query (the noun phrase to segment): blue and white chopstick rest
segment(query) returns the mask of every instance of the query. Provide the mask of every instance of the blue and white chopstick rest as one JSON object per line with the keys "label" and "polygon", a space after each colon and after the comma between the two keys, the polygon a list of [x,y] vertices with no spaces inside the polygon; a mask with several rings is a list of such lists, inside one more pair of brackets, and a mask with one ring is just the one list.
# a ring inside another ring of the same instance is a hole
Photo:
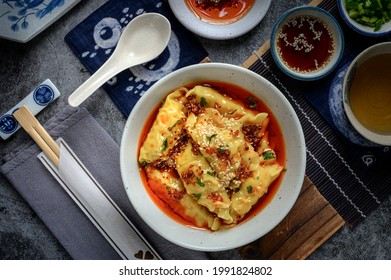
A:
{"label": "blue and white chopstick rest", "polygon": [[60,92],[51,81],[48,79],[43,82],[37,87],[27,96],[11,109],[2,116],[0,118],[0,137],[4,140],[8,139],[11,136],[21,127],[13,116],[13,113],[18,109],[24,105],[26,105],[35,116],[52,102],[60,96]]}

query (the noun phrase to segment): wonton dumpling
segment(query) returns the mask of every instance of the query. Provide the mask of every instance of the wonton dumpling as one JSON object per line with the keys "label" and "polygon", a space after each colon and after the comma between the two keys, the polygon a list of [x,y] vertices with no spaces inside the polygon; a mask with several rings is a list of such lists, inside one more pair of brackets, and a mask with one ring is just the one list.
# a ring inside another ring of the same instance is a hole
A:
{"label": "wonton dumpling", "polygon": [[221,224],[218,218],[214,217],[210,212],[195,201],[191,196],[187,194],[182,182],[180,179],[174,176],[170,172],[160,171],[156,169],[147,167],[146,171],[148,179],[148,183],[154,193],[161,199],[176,213],[186,220],[199,227],[204,228],[209,228],[214,231],[219,229]]}
{"label": "wonton dumpling", "polygon": [[221,106],[218,109],[221,114],[226,115],[232,117],[242,116],[248,114],[254,115],[253,113],[229,98],[221,94],[216,90],[210,87],[202,86],[198,85],[200,86],[196,86],[187,92],[186,96],[195,95],[198,102],[201,102],[202,97],[206,103],[204,107],[209,108],[215,108],[217,103]]}
{"label": "wonton dumpling", "polygon": [[243,155],[242,159],[244,166],[248,167],[249,176],[243,179],[238,191],[233,193],[231,200],[232,202],[232,209],[239,215],[245,215],[258,200],[267,193],[270,185],[280,174],[283,168],[276,160],[267,164],[262,164],[262,159],[256,151],[248,150]]}
{"label": "wonton dumpling", "polygon": [[184,149],[176,158],[176,169],[186,189],[187,193],[191,196],[201,205],[207,208],[210,212],[214,213],[226,223],[232,223],[233,219],[229,212],[231,203],[227,192],[220,182],[217,177],[214,176],[214,172],[204,157],[200,154],[194,154],[191,143],[187,143]]}
{"label": "wonton dumpling", "polygon": [[[249,176],[241,179],[242,182],[240,186],[239,191],[234,193],[231,198],[232,202],[232,207],[239,215],[243,215],[250,211],[251,207],[259,201],[259,199],[267,193],[270,186],[278,177],[284,168],[277,162],[275,152],[269,147],[268,132],[265,132],[262,136],[257,151],[250,149],[243,154],[242,163],[247,169]],[[268,122],[264,122],[262,126],[267,126]]]}
{"label": "wonton dumpling", "polygon": [[185,115],[183,112],[183,105],[176,99],[182,96],[181,91],[178,90],[168,95],[162,107],[160,108],[156,118],[140,150],[139,161],[149,163],[161,159],[166,159],[168,151],[175,145],[175,138],[181,133],[183,125],[185,121]]}
{"label": "wonton dumpling", "polygon": [[241,124],[235,120],[223,117],[216,109],[206,108],[205,112],[196,116],[193,114],[190,115],[186,124],[186,128],[195,143],[199,145],[201,153],[209,163],[226,188],[235,177],[235,171],[240,167],[240,154],[244,148],[244,140],[243,135],[241,132]]}

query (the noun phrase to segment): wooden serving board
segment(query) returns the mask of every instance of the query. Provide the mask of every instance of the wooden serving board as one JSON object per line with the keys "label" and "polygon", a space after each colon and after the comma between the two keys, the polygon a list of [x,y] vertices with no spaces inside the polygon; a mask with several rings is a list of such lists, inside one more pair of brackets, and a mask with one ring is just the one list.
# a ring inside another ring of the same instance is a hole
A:
{"label": "wooden serving board", "polygon": [[298,199],[289,214],[270,232],[261,238],[245,246],[239,248],[239,252],[244,259],[274,259],[272,260],[290,259],[297,260],[306,258],[346,223],[337,212],[324,198],[309,179],[305,177],[301,192]]}
{"label": "wooden serving board", "polygon": [[[343,219],[321,194],[307,176],[305,176],[301,192],[298,199],[289,214],[270,232],[261,238],[245,246],[239,248],[239,252],[244,259],[305,259],[345,224]],[[247,69],[258,60],[270,47],[270,40],[263,45],[241,65]],[[314,0],[309,5],[315,6],[322,2],[321,0]]]}

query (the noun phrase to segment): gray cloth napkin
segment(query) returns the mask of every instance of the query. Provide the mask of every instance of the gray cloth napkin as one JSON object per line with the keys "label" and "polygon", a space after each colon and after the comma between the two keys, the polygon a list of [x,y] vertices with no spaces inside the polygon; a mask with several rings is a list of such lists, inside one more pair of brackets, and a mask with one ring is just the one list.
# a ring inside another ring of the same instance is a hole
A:
{"label": "gray cloth napkin", "polygon": [[[39,160],[37,156],[42,150],[31,140],[19,147],[4,158],[5,162],[1,167],[2,172],[20,194],[29,204],[58,240],[73,259],[86,259],[90,260],[99,259],[119,259],[119,256],[106,240],[52,176]],[[62,137],[79,157],[92,174],[117,204],[160,255],[164,259],[207,259],[212,258],[237,259],[238,255],[234,251],[221,252],[210,255],[204,252],[189,250],[178,246],[162,238],[146,225],[130,204],[122,184],[119,165],[119,147],[85,108],[73,108],[69,106],[48,121],[44,127],[54,139]]]}

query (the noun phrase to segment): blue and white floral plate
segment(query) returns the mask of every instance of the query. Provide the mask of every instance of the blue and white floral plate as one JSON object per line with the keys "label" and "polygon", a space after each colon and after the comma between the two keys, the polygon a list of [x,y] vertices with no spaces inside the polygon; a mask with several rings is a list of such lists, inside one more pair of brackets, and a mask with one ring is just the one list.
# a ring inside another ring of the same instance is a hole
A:
{"label": "blue and white floral plate", "polygon": [[0,38],[4,38],[10,40],[23,43],[27,42],[33,38],[49,26],[76,5],[81,0],[1,0],[0,5]]}

